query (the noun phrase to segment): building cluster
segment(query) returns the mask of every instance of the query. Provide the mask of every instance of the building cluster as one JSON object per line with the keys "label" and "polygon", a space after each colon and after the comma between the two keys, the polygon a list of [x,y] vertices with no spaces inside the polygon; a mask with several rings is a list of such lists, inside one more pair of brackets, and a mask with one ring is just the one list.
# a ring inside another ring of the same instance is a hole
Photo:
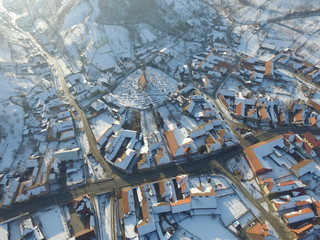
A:
{"label": "building cluster", "polygon": [[74,240],[95,239],[96,235],[93,208],[91,201],[87,194],[75,199],[69,203],[60,207],[56,206],[33,214],[26,213],[17,217],[1,223],[0,226],[0,235],[2,240],[17,239],[26,240],[31,239],[40,240],[56,238],[57,239],[69,239]]}
{"label": "building cluster", "polygon": [[241,81],[245,85],[253,85],[260,84],[264,81],[273,80],[277,78],[281,78],[281,75],[274,71],[275,69],[274,65],[273,60],[270,60],[266,62],[261,61],[255,58],[249,58],[247,59],[243,59],[240,63],[240,68],[237,73],[237,79]]}
{"label": "building cluster", "polygon": [[277,98],[244,96],[243,92],[239,91],[220,90],[219,97],[220,102],[230,111],[235,118],[259,122],[263,122],[277,124],[291,124],[307,126],[320,126],[320,104],[319,104],[313,100],[308,101],[306,105],[296,100],[290,105],[285,104],[284,102]]}
{"label": "building cluster", "polygon": [[[19,226],[20,236],[23,237],[19,239],[28,239],[42,240],[46,239],[40,227],[36,224],[35,223],[31,215],[27,214],[17,219],[17,225]],[[7,223],[5,222],[6,223],[1,223],[0,228],[0,233],[1,239],[6,240],[10,239],[13,236],[11,236],[9,227]]]}
{"label": "building cluster", "polygon": [[[156,108],[156,111],[148,110],[144,110],[138,114],[140,119],[138,124],[141,125],[141,129],[130,130],[125,128],[123,120],[128,118],[128,109],[122,109],[120,115],[119,111],[113,111],[108,103],[107,108],[98,112],[92,110],[92,114],[96,116],[105,112],[120,120],[115,121],[104,130],[97,138],[97,144],[102,154],[108,162],[120,169],[128,173],[132,172],[135,166],[139,170],[143,170],[178,161],[184,161],[188,159],[197,159],[203,157],[205,153],[213,153],[227,147],[231,147],[237,145],[237,140],[219,114],[208,99],[196,89],[192,87],[185,87],[181,85],[178,90],[171,93],[165,106],[170,105],[170,109],[173,108],[177,111],[170,113],[173,117],[165,115],[161,108]],[[184,126],[185,122],[176,119],[184,117],[186,122],[190,122],[192,126]],[[118,103],[113,102],[113,108],[120,107]],[[148,120],[149,117],[155,120],[153,121]]]}
{"label": "building cluster", "polygon": [[275,240],[277,239],[274,233],[271,229],[271,227],[269,223],[265,223],[261,224],[262,223],[253,223],[246,231],[247,237],[251,240]]}
{"label": "building cluster", "polygon": [[[91,201],[88,195],[84,195],[80,197],[73,200],[72,204],[73,205],[68,208],[72,208],[76,213],[83,225],[83,229],[78,231],[79,232],[75,232],[74,240],[88,239],[92,239],[95,238],[95,222],[93,212],[93,208],[91,202]],[[70,220],[69,222],[72,220],[68,219],[66,220]]]}
{"label": "building cluster", "polygon": [[82,73],[75,73],[68,76],[67,77],[68,83],[68,88],[70,92],[74,97],[81,107],[85,108],[89,106],[92,100],[93,102],[101,92],[106,91],[107,87],[110,82],[115,81],[111,74],[110,75],[106,74],[105,73],[105,78],[101,77],[95,84],[90,82],[90,83],[85,79]]}
{"label": "building cluster", "polygon": [[[242,229],[254,221],[255,217],[251,211],[242,201],[237,194],[237,190],[230,184],[226,178],[219,175],[213,176],[203,176],[199,178],[190,178],[186,175],[178,175],[177,177],[132,188],[129,187],[122,189],[122,196],[118,203],[118,209],[120,221],[121,237],[128,239],[175,239],[180,236],[188,236],[198,240],[197,236],[192,235],[188,230],[183,228],[179,223],[186,219],[198,216],[211,216],[220,218],[222,225],[216,225],[217,231],[219,231],[219,227],[227,229],[232,233],[237,236]],[[193,224],[199,224],[194,221]]]}
{"label": "building cluster", "polygon": [[284,67],[289,70],[291,70],[298,75],[308,81],[316,83],[320,82],[320,70],[319,66],[310,63],[306,61],[304,61],[303,57],[295,55],[292,50],[287,48],[280,52],[275,51],[276,46],[272,44],[266,43],[261,44],[261,49],[262,49],[271,53],[275,56],[267,61],[263,61],[256,58],[251,58],[249,57],[241,59],[240,68],[237,73],[237,79],[244,83],[246,85],[255,85],[260,84],[264,81],[268,81],[273,80],[281,81],[283,79],[283,75],[276,69],[279,67]]}
{"label": "building cluster", "polygon": [[[218,82],[222,78],[233,65],[235,61],[235,55],[229,47],[225,41],[218,41],[208,45],[210,46],[208,48],[205,52],[193,56],[191,68],[192,79],[198,87],[204,90],[211,90],[217,81]],[[190,75],[186,68],[180,68],[180,75],[184,80],[188,80]]]}
{"label": "building cluster", "polygon": [[61,173],[61,163],[66,162],[66,182],[67,186],[73,186],[84,182],[83,169],[83,162],[79,156],[79,147],[72,149],[61,149],[55,152],[46,154],[45,156],[37,156],[28,160],[28,164],[27,169],[30,174],[25,177],[16,175],[4,174],[0,174],[0,186],[3,190],[2,197],[0,201],[0,206],[8,206],[16,202],[24,201],[32,197],[42,195],[47,193],[51,190],[58,186]]}
{"label": "building cluster", "polygon": [[245,149],[244,153],[265,195],[272,199],[272,203],[274,208],[288,225],[296,235],[298,239],[302,238],[309,233],[319,228],[318,221],[320,216],[319,207],[319,201],[313,197],[315,193],[320,194],[320,167],[317,155],[320,146],[320,142],[314,135],[309,132],[300,135],[290,132],[289,133],[278,136],[267,141],[260,142]]}
{"label": "building cluster", "polygon": [[273,60],[273,61],[281,66],[284,66],[292,70],[296,73],[308,80],[312,82],[317,83],[320,81],[320,70],[319,66],[317,66],[308,62],[303,60],[303,58],[294,54],[289,49],[278,54]]}
{"label": "building cluster", "polygon": [[71,139],[75,137],[74,128],[74,124],[66,103],[61,100],[54,89],[50,89],[46,91],[41,90],[43,89],[38,89],[32,97],[28,100],[28,104],[31,109],[25,116],[25,127],[24,136],[34,135],[41,133],[46,134],[47,140],[50,141],[65,141]]}
{"label": "building cluster", "polygon": [[[6,206],[19,201],[23,201],[31,197],[43,194],[48,193],[50,189],[50,185],[57,185],[60,172],[60,166],[54,160],[53,152],[58,149],[58,145],[64,148],[77,147],[75,141],[75,130],[74,123],[67,104],[58,97],[56,90],[51,88],[44,91],[41,87],[37,87],[32,90],[31,95],[24,104],[26,109],[30,109],[24,116],[23,141],[30,144],[29,149],[34,149],[20,154],[26,157],[21,165],[24,174],[19,173],[1,174],[0,179],[0,190],[2,197],[0,201],[1,205]],[[40,55],[35,57],[41,61],[37,64],[42,64]]]}

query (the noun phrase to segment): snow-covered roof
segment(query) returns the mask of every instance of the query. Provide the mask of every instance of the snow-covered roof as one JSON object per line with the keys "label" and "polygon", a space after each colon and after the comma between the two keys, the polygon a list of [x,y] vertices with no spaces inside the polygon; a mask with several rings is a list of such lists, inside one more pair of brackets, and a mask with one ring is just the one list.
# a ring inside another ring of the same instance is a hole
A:
{"label": "snow-covered roof", "polygon": [[272,200],[272,202],[278,211],[284,210],[311,204],[313,202],[309,195],[305,195],[294,197],[291,198],[290,195],[286,195]]}
{"label": "snow-covered roof", "polygon": [[8,224],[4,223],[2,224],[0,224],[0,232],[1,240],[9,240]]}
{"label": "snow-covered roof", "polygon": [[282,136],[278,136],[269,140],[258,143],[251,146],[245,149],[244,152],[251,166],[255,173],[260,173],[266,171],[271,171],[272,169],[270,163],[263,157],[265,157],[273,153],[275,145],[281,148],[285,148],[284,139]]}
{"label": "snow-covered roof", "polygon": [[284,214],[283,217],[287,220],[289,224],[301,221],[315,217],[315,215],[311,208],[304,208],[297,211],[295,211],[288,213]]}

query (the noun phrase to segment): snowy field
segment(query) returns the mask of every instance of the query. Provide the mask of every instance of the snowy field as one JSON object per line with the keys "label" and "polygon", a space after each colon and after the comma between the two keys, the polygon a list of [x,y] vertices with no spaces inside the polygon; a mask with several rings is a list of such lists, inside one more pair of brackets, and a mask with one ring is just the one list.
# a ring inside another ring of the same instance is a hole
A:
{"label": "snowy field", "polygon": [[140,23],[135,26],[137,31],[138,31],[140,38],[143,44],[144,43],[151,42],[157,39],[156,33],[153,32],[151,27],[148,25],[144,23]]}
{"label": "snowy field", "polygon": [[1,133],[0,140],[0,172],[6,169],[10,168],[18,152],[20,145],[22,141],[22,136],[24,124],[24,119],[23,121],[24,113],[22,106],[13,105],[8,107],[3,107],[0,113],[0,135]]}
{"label": "snowy field", "polygon": [[8,74],[4,74],[4,76],[0,71],[0,101],[8,99],[11,96],[15,96],[22,93],[22,92],[26,92],[28,93],[31,89],[31,88],[35,86],[35,83],[28,79],[24,78],[18,78],[14,76],[9,76]]}
{"label": "snowy field", "polygon": [[[258,55],[257,57],[261,59],[267,59],[273,56],[265,57],[265,52],[259,49],[263,43],[270,43],[276,45],[276,50],[280,51],[286,48],[291,48],[304,58],[309,62],[315,64],[319,64],[320,60],[319,47],[320,49],[319,40],[320,37],[318,29],[320,18],[319,16],[311,16],[309,12],[319,8],[319,1],[315,0],[308,1],[290,0],[263,1],[257,0],[248,1],[248,5],[245,1],[228,0],[223,2],[226,15],[232,20],[234,25],[233,32],[240,37],[240,44],[235,48],[237,52],[252,56]],[[213,1],[216,8],[219,1]]]}

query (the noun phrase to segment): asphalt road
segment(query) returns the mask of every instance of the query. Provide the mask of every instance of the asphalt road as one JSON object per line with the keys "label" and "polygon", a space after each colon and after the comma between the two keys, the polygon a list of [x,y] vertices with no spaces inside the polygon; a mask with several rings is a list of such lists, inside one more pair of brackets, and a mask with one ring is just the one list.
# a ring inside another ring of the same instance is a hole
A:
{"label": "asphalt road", "polygon": [[26,201],[14,204],[7,208],[0,208],[0,222],[7,220],[21,214],[28,212],[33,213],[45,208],[58,204],[63,204],[71,201],[75,198],[85,194],[95,195],[112,191],[128,186],[137,186],[143,183],[158,181],[162,179],[173,177],[177,175],[186,173],[190,174],[207,173],[211,173],[214,168],[213,163],[216,161],[222,164],[227,160],[241,153],[243,149],[239,145],[231,150],[229,149],[225,151],[218,153],[214,156],[208,156],[200,160],[188,162],[183,164],[166,166],[164,167],[148,171],[141,173],[137,173],[129,175],[123,174],[123,176],[117,176],[113,179],[106,180],[93,183],[73,189],[69,189],[65,188],[60,190],[58,193],[36,197],[30,199]]}

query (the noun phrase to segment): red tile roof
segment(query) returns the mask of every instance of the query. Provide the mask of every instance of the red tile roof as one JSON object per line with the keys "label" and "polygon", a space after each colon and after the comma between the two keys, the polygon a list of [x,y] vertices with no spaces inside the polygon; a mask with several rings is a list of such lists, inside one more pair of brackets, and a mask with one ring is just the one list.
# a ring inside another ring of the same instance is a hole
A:
{"label": "red tile roof", "polygon": [[255,240],[263,240],[269,235],[269,231],[266,224],[260,225],[262,224],[258,223],[250,229],[249,228],[246,232],[250,239]]}
{"label": "red tile roof", "polygon": [[304,208],[302,209],[301,209],[295,212],[292,212],[284,214],[283,216],[288,219],[294,217],[298,216],[312,212],[313,212],[312,209],[308,208]]}
{"label": "red tile roof", "polygon": [[242,114],[242,102],[239,102],[236,106],[236,115],[241,116]]}
{"label": "red tile roof", "polygon": [[171,206],[176,206],[184,204],[191,203],[191,197],[188,197],[177,201],[173,203],[171,203]]}
{"label": "red tile roof", "polygon": [[259,143],[253,145],[245,149],[244,148],[244,153],[246,156],[255,174],[261,173],[265,171],[270,171],[267,169],[265,169],[260,161],[254,151],[255,148],[260,147],[268,143],[283,137],[280,135],[265,141],[263,141]]}
{"label": "red tile roof", "polygon": [[303,134],[303,135],[305,139],[306,141],[307,139],[308,144],[311,145],[312,150],[314,148],[316,148],[320,146],[320,143],[314,136],[311,132],[307,132]]}
{"label": "red tile roof", "polygon": [[313,108],[318,112],[320,112],[320,104],[317,103],[311,100],[308,102],[308,105]]}

